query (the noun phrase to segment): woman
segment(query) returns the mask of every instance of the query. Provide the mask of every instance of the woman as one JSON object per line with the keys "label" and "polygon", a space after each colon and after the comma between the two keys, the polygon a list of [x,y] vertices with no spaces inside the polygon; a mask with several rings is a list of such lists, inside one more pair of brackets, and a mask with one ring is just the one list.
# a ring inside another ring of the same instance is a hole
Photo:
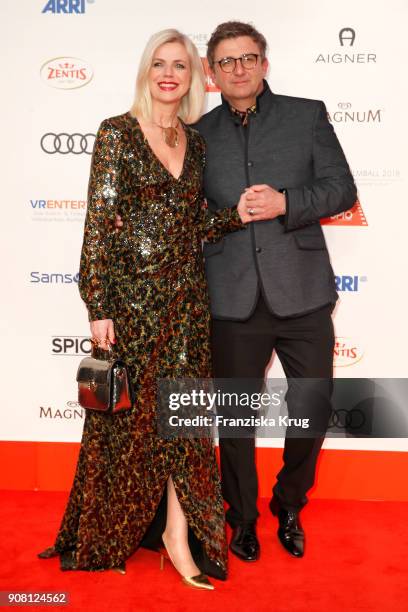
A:
{"label": "woman", "polygon": [[[76,473],[67,508],[54,546],[39,555],[44,558],[60,554],[62,569],[98,570],[111,568],[125,573],[125,561],[141,544],[157,546],[161,538],[172,562],[187,584],[200,588],[213,588],[203,571],[222,579],[226,578],[227,556],[223,506],[213,445],[210,439],[160,439],[155,432],[156,396],[156,378],[202,378],[210,376],[209,319],[208,299],[201,253],[201,239],[218,240],[227,232],[243,229],[250,218],[244,211],[243,197],[236,208],[210,215],[203,206],[201,188],[205,151],[201,136],[186,124],[198,120],[204,99],[204,76],[197,50],[189,39],[175,30],[166,30],[152,36],[143,54],[138,74],[136,100],[131,112],[104,121],[98,132],[94,150],[89,187],[89,198],[80,269],[80,293],[88,308],[92,336],[102,345],[109,341],[129,366],[136,399],[133,409],[113,416],[87,411]],[[116,213],[124,220],[124,229],[115,234]]]}

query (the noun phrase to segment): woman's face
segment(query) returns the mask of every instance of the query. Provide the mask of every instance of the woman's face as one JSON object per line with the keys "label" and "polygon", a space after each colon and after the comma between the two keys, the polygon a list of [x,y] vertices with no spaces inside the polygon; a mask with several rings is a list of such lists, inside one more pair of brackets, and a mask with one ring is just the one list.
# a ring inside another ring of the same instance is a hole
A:
{"label": "woman's face", "polygon": [[179,42],[169,42],[158,47],[153,57],[151,66],[148,76],[148,81],[152,99],[165,103],[171,103],[180,102],[184,95],[188,92],[191,82],[191,69],[189,57],[183,44]]}

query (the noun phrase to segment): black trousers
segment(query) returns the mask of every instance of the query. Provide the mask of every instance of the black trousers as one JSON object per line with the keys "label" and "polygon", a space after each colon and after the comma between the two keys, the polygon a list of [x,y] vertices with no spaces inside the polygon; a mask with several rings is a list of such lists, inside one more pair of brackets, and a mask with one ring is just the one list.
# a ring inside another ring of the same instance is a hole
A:
{"label": "black trousers", "polygon": [[[325,381],[326,407],[330,405],[330,398],[332,390],[334,333],[331,315],[333,308],[332,303],[311,313],[294,318],[279,318],[270,313],[261,295],[253,314],[247,321],[212,320],[213,374],[215,378],[242,378],[263,379],[266,367],[275,349],[288,379],[320,379]],[[255,438],[230,438],[220,437],[221,476],[223,496],[229,506],[226,518],[231,527],[255,522],[259,514],[257,508],[258,483],[255,461]],[[307,502],[306,493],[314,483],[316,463],[325,434],[314,437],[290,437],[286,434],[283,456],[283,466],[278,474],[273,493],[283,507],[289,510],[300,510]],[[289,415],[296,409],[288,393],[287,404]],[[304,405],[302,414],[307,414],[308,406]],[[327,412],[327,422],[330,415],[330,408]]]}

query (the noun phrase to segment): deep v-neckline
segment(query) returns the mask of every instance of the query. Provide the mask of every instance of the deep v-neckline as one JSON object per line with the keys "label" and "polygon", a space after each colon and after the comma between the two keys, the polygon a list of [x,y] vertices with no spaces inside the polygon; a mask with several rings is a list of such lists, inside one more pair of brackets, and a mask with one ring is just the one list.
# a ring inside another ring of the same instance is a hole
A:
{"label": "deep v-neckline", "polygon": [[186,163],[190,145],[190,140],[188,132],[185,125],[183,121],[179,120],[184,130],[186,138],[186,146],[180,173],[177,177],[170,171],[160,159],[153,149],[148,140],[137,118],[128,113],[131,118],[136,122],[145,143],[147,148],[149,149],[151,155],[158,164],[174,181],[179,182],[183,175],[184,175]]}

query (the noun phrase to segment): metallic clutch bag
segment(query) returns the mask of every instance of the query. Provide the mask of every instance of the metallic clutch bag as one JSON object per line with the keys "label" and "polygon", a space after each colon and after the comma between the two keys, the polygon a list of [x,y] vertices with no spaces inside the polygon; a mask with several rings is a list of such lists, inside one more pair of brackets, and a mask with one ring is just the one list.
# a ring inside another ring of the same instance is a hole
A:
{"label": "metallic clutch bag", "polygon": [[92,410],[115,413],[132,407],[132,393],[129,373],[126,364],[121,360],[114,357],[111,347],[107,350],[99,348],[97,344],[92,341],[92,351],[91,356],[82,359],[79,365],[76,379],[78,383],[78,401],[81,407]]}

